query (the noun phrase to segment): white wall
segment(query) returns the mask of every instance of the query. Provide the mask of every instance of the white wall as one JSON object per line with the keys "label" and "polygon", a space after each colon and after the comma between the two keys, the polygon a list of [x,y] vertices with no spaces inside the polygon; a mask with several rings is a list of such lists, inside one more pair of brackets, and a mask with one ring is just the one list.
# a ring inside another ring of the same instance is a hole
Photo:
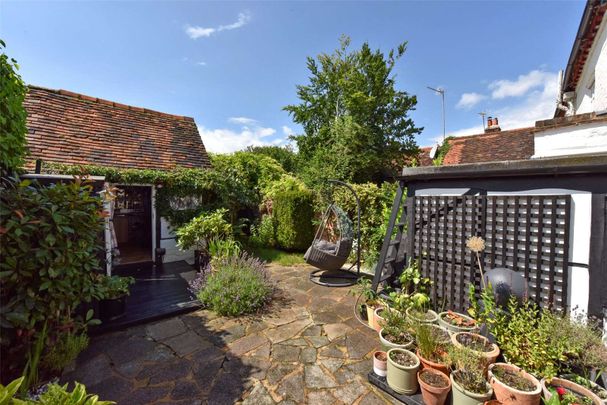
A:
{"label": "white wall", "polygon": [[534,135],[534,146],[535,154],[531,158],[536,158],[562,156],[596,153],[603,153],[607,152],[607,124],[604,122],[593,122],[574,126],[569,126],[546,130],[548,131],[539,132]]}
{"label": "white wall", "polygon": [[164,257],[164,263],[173,262],[183,260],[193,263],[194,259],[194,250],[192,249],[184,251],[180,250],[176,245],[176,241],[174,238],[175,234],[168,221],[163,217],[161,217],[161,236],[160,247],[166,249],[166,253]]}
{"label": "white wall", "polygon": [[[602,22],[589,54],[579,81],[576,90],[575,114],[580,114],[590,112],[607,110],[607,18],[603,18]],[[594,80],[594,88],[591,87]]]}

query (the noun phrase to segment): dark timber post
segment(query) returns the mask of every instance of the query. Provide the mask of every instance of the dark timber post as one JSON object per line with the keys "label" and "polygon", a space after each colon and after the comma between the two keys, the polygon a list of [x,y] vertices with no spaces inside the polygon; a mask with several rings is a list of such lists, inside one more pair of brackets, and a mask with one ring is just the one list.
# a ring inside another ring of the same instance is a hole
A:
{"label": "dark timber post", "polygon": [[593,194],[592,199],[590,248],[589,265],[589,292],[588,315],[602,317],[604,308],[607,307],[607,194]]}

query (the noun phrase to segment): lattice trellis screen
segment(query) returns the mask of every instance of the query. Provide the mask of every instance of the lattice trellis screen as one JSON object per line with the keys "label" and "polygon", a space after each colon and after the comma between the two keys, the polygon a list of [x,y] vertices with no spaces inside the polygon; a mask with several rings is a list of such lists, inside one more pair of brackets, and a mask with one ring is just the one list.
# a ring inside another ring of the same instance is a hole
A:
{"label": "lattice trellis screen", "polygon": [[438,307],[443,306],[461,311],[469,306],[467,294],[471,280],[478,286],[481,280],[475,257],[466,247],[466,239],[472,235],[481,236],[486,240],[486,248],[482,258],[485,268],[506,267],[523,273],[529,282],[529,296],[544,306],[550,305],[556,309],[564,309],[567,304],[568,259],[571,197],[567,195],[547,195],[543,196],[431,196],[415,197],[414,210],[415,232],[407,250],[418,259],[423,275],[433,280],[432,298]]}

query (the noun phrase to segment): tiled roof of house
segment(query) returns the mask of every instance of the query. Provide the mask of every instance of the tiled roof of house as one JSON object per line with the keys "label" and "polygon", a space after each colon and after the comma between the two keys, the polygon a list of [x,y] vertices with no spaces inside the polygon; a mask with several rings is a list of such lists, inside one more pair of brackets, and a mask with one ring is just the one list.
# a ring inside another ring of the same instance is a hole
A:
{"label": "tiled roof of house", "polygon": [[[510,130],[488,132],[481,134],[449,138],[449,149],[443,160],[442,165],[453,165],[471,163],[479,163],[530,159],[534,154],[534,135],[549,130],[597,122],[603,122],[607,125],[607,115],[597,116],[595,112],[571,116],[549,119],[536,122],[535,126]],[[433,161],[426,159],[419,159],[420,166],[431,166]],[[431,148],[421,148],[422,152]]]}
{"label": "tiled roof of house", "polygon": [[199,168],[210,167],[208,156],[193,118],[167,114],[96,98],[63,90],[53,90],[31,85],[24,104],[27,111],[28,145],[32,160],[39,159],[44,161],[78,165],[95,165],[122,168],[155,169],[166,170],[178,167]]}

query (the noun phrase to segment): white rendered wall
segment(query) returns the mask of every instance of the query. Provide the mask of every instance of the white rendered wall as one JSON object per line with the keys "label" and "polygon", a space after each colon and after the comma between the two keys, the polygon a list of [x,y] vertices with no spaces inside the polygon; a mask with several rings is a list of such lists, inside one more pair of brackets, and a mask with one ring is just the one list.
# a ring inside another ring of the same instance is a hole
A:
{"label": "white rendered wall", "polygon": [[534,136],[534,147],[535,153],[533,158],[564,156],[583,154],[602,153],[607,152],[607,123],[603,122],[596,122],[575,126],[570,126],[558,128],[536,133]]}
{"label": "white rendered wall", "polygon": [[[581,76],[576,89],[575,114],[579,114],[597,111],[607,110],[607,18],[604,18],[602,22],[594,42],[593,46],[590,51]],[[594,80],[594,89],[592,89],[592,83]]]}
{"label": "white rendered wall", "polygon": [[183,251],[177,247],[174,232],[169,223],[164,217],[161,217],[161,236],[160,247],[166,249],[166,253],[164,257],[164,262],[166,263],[185,260],[193,264],[194,256],[194,249]]}

